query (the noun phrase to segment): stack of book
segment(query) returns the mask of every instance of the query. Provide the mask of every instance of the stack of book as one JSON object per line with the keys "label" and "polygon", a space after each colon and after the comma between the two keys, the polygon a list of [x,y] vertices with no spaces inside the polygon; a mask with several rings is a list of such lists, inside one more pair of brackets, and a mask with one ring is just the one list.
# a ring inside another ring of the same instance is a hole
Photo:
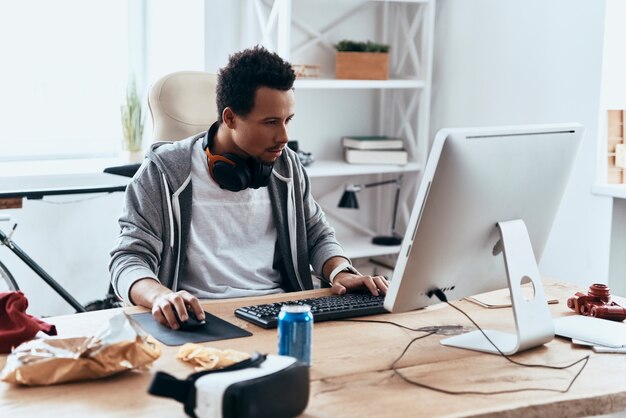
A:
{"label": "stack of book", "polygon": [[403,165],[408,163],[408,155],[407,151],[403,149],[404,143],[402,139],[393,137],[383,136],[344,136],[341,141],[344,149],[344,158],[346,162],[356,164],[398,164]]}

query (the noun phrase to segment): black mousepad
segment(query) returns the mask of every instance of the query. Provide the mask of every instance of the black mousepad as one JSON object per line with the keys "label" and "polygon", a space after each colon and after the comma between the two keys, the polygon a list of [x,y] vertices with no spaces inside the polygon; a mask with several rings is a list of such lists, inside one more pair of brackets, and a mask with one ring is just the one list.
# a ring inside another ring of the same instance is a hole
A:
{"label": "black mousepad", "polygon": [[206,323],[191,330],[173,330],[159,323],[155,320],[150,312],[145,312],[131,315],[141,326],[145,331],[164,344],[170,346],[178,346],[189,342],[196,343],[213,341],[251,336],[251,333],[215,316],[205,312],[205,319]]}

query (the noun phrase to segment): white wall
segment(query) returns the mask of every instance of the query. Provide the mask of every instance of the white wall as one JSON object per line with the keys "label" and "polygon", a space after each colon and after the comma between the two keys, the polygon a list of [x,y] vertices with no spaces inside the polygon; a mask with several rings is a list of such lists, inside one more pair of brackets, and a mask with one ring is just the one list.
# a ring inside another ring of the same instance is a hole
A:
{"label": "white wall", "polygon": [[[442,127],[523,123],[578,121],[587,126],[587,134],[574,173],[541,265],[542,274],[581,283],[607,280],[610,199],[591,196],[590,189],[594,182],[602,42],[604,2],[591,0],[534,0],[523,2],[511,0],[438,0],[437,14],[432,121],[432,133]],[[62,206],[26,200],[24,209],[12,211],[13,217],[20,224],[15,239],[27,252],[57,279],[82,303],[101,297],[108,286],[108,253],[118,232],[116,221],[122,206],[122,194],[118,193]],[[233,38],[212,38],[210,34],[224,26],[233,30],[241,20],[241,9],[225,1],[207,1],[195,0],[185,5],[194,12],[186,17],[176,13],[149,29],[153,43],[147,58],[151,63],[146,75],[149,83],[167,72],[182,69],[199,69],[214,70],[225,63]],[[5,248],[0,247],[0,257],[20,278],[31,302],[31,314],[52,315],[73,312],[70,308]],[[326,92],[302,92],[298,96],[298,122],[293,124],[297,140],[321,134],[315,110],[321,102],[327,102]],[[362,133],[370,129],[368,115],[353,111],[349,119],[332,121],[348,129],[359,126],[353,133]],[[151,3],[151,12],[159,10],[167,15],[172,5],[166,2]],[[170,26],[181,19],[190,25],[188,31],[174,32]],[[230,10],[232,20],[220,19],[216,5]],[[309,150],[323,154],[319,144],[310,142]],[[199,30],[203,16],[213,27]],[[58,201],[82,199],[91,196],[54,198]]]}
{"label": "white wall", "polygon": [[[599,119],[600,123],[598,131],[600,142],[598,149],[598,159],[597,182],[601,185],[607,182],[607,109],[626,109],[626,55],[624,51],[624,39],[626,39],[626,26],[624,22],[626,18],[626,3],[622,0],[606,0],[605,34],[604,57],[602,75],[602,91],[599,112]],[[619,198],[615,198],[612,208],[612,216],[611,257],[609,265],[609,284],[613,293],[621,295],[626,294],[626,259],[623,253],[626,246],[626,200]]]}
{"label": "white wall", "polygon": [[[146,97],[149,87],[160,78],[170,73],[178,71],[204,71],[205,51],[204,24],[204,0],[187,0],[183,2],[168,0],[151,0],[146,2],[146,29],[145,68],[143,76],[145,77]],[[146,105],[146,121],[144,131],[144,143],[147,147],[152,141],[152,121]]]}
{"label": "white wall", "polygon": [[608,277],[608,247],[610,208],[610,200],[590,194],[595,178],[596,153],[604,20],[604,2],[589,0],[531,0],[527,1],[505,0],[439,0],[437,8],[432,117],[432,133],[443,127],[563,122],[576,121],[586,126],[586,134],[573,173],[540,265],[543,275],[581,284],[606,281]]}
{"label": "white wall", "polygon": [[[117,219],[122,210],[123,192],[104,195],[79,195],[47,197],[42,201],[24,200],[24,208],[2,212],[11,214],[12,223],[0,222],[0,228],[7,232],[14,221],[19,225],[13,238],[20,247],[82,304],[105,297],[109,284],[108,264],[110,251],[118,234]],[[148,23],[146,28],[145,51],[146,69],[133,69],[144,74],[135,74],[140,81],[143,77],[148,85],[167,73],[183,70],[204,70],[204,0],[188,0],[184,2],[176,2],[169,0],[151,0],[147,5],[146,15]],[[0,258],[14,274],[30,302],[29,314],[47,316],[71,313],[75,311],[20,260],[5,247],[0,246]],[[23,175],[41,174],[48,165],[41,162],[33,162]],[[149,113],[146,117],[144,144],[149,144],[153,135]],[[55,165],[55,173],[71,173],[75,168]],[[0,169],[0,176],[19,174],[3,165]],[[105,123],[116,125],[121,133],[119,118]],[[85,170],[99,171],[99,161]],[[81,107],[94,111],[88,102]],[[50,114],[53,118],[58,112],[54,110]]]}
{"label": "white wall", "polygon": [[601,140],[601,144],[598,148],[598,182],[602,183],[606,182],[607,170],[606,154],[607,150],[605,139],[606,135],[607,109],[626,109],[626,54],[624,50],[624,41],[626,37],[626,3],[622,0],[606,0],[605,40],[604,47],[602,74],[602,91],[599,112],[600,125],[598,131],[598,136]]}

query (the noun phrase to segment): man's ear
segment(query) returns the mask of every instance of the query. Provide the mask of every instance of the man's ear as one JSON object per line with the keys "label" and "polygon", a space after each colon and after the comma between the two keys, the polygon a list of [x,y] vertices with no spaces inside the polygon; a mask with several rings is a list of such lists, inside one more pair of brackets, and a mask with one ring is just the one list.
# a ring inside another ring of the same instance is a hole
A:
{"label": "man's ear", "polygon": [[225,107],[222,113],[222,118],[223,122],[227,125],[228,128],[233,129],[235,128],[236,120],[236,115],[232,110],[230,107]]}

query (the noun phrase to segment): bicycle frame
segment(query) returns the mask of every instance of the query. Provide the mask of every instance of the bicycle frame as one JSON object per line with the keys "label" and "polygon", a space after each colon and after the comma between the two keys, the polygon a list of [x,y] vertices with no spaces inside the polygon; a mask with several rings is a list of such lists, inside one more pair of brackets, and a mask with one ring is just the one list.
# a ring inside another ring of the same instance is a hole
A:
{"label": "bicycle frame", "polygon": [[15,254],[30,268],[39,276],[58,294],[78,312],[86,312],[86,308],[82,305],[73,297],[39,265],[31,258],[8,236],[0,229],[0,243],[10,249]]}

